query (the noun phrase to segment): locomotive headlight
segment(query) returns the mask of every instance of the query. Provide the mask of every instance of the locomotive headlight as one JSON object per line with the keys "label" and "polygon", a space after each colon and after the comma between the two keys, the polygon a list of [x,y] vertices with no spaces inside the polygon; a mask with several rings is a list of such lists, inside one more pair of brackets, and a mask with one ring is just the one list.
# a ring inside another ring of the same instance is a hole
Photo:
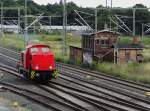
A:
{"label": "locomotive headlight", "polygon": [[38,73],[35,74],[37,75],[35,76],[40,77],[40,74]]}
{"label": "locomotive headlight", "polygon": [[52,68],[52,66],[49,66],[50,71]]}
{"label": "locomotive headlight", "polygon": [[35,69],[38,70],[39,68],[39,66],[36,66]]}

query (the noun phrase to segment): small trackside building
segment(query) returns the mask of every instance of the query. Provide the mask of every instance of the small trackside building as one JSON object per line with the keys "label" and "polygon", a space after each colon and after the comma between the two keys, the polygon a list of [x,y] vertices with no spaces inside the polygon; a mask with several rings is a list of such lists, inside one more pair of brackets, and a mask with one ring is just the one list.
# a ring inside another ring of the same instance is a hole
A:
{"label": "small trackside building", "polygon": [[114,50],[114,62],[117,63],[125,63],[132,62],[141,63],[143,60],[143,54],[142,56],[143,48],[144,48],[143,45],[139,44],[128,44],[124,45],[120,44],[117,44]]}
{"label": "small trackside building", "polygon": [[137,62],[142,62],[142,52],[144,47],[140,44],[139,43],[137,38],[135,36],[132,44],[124,44],[126,45],[120,44],[118,42],[118,36],[121,34],[119,33],[114,31],[104,30],[103,30],[96,33],[88,34],[83,34],[82,37],[82,47],[80,48],[70,46],[70,60],[74,63],[80,62],[83,63],[88,64],[86,63],[91,64],[93,60],[97,61],[98,62],[103,62],[105,61],[117,63],[125,63],[130,61]]}

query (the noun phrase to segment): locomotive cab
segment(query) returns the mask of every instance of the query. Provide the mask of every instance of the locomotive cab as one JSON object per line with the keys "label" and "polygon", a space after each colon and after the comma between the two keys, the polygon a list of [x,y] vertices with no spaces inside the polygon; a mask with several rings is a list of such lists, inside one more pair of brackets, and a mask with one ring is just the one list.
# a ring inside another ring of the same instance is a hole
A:
{"label": "locomotive cab", "polygon": [[46,45],[29,45],[24,52],[22,52],[20,56],[21,56],[19,68],[19,72],[23,74],[26,77],[31,79],[40,80],[49,80],[56,76],[55,73],[56,68],[55,67],[55,62],[53,53],[50,51],[50,47]]}

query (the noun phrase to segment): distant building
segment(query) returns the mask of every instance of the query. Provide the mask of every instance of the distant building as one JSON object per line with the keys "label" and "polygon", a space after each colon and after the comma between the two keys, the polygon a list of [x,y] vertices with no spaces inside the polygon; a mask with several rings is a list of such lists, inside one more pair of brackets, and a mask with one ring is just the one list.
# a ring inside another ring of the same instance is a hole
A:
{"label": "distant building", "polygon": [[70,49],[70,57],[71,61],[75,63],[79,61],[82,61],[80,62],[91,64],[93,60],[95,60],[101,62],[106,61],[118,63],[123,63],[131,61],[136,62],[142,62],[143,58],[142,55],[142,51],[144,47],[140,44],[139,43],[137,38],[134,38],[133,43],[131,44],[125,44],[127,45],[119,44],[118,41],[118,35],[120,35],[120,33],[112,31],[107,30],[103,30],[96,33],[88,34],[83,34],[82,37],[82,47],[80,48],[75,47],[71,46]]}
{"label": "distant building", "polygon": [[[63,30],[63,26],[45,26],[43,25],[42,24],[41,29],[45,30],[49,32],[57,30],[59,31]],[[70,31],[84,31],[88,30],[88,27],[86,26],[67,26],[67,30]]]}
{"label": "distant building", "polygon": [[[3,30],[4,32],[13,33],[19,33],[20,29],[21,28],[17,25],[2,25]],[[1,28],[1,23],[0,25],[0,30]],[[1,33],[1,29],[0,31]]]}

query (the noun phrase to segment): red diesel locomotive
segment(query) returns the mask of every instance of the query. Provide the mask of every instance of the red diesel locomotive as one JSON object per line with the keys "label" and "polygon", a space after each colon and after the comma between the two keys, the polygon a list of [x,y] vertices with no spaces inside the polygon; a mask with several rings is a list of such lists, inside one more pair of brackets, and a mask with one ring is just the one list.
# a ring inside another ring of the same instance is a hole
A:
{"label": "red diesel locomotive", "polygon": [[21,74],[23,74],[23,76],[29,79],[41,81],[47,81],[53,78],[56,78],[56,74],[55,72],[56,70],[54,56],[52,52],[51,53],[50,48],[48,45],[44,45],[39,44],[35,45],[30,45],[26,47],[26,50],[21,52],[20,56],[20,60],[18,64],[18,72]]}

